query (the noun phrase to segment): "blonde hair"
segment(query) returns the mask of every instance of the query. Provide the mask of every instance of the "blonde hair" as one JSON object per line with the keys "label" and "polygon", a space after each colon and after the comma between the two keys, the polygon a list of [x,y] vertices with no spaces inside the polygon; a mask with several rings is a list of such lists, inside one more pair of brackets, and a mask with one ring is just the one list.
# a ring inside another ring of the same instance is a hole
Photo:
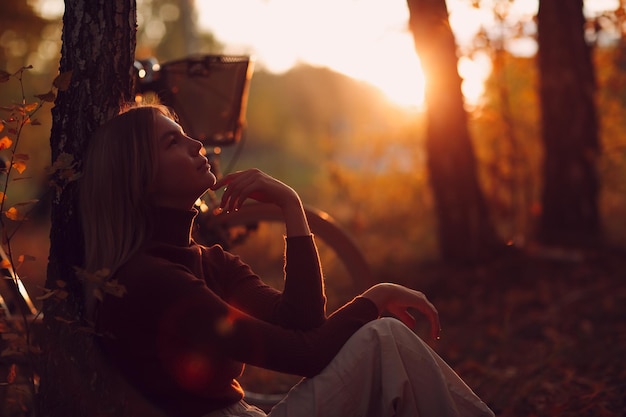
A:
{"label": "blonde hair", "polygon": [[151,194],[157,169],[155,126],[156,117],[160,114],[175,120],[175,115],[165,106],[153,104],[147,105],[139,105],[129,104],[116,116],[98,129],[91,139],[84,161],[84,167],[80,185],[79,205],[83,231],[85,258],[84,268],[86,273],[90,274],[105,270],[112,274],[143,244],[150,231],[150,226],[147,214],[149,207],[152,203]]}

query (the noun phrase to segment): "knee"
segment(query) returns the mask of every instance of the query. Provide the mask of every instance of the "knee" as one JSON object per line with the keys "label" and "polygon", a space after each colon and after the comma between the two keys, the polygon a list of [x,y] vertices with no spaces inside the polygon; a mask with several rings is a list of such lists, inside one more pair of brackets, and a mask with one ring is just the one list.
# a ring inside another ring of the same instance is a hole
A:
{"label": "knee", "polygon": [[398,333],[411,332],[411,330],[403,323],[399,320],[395,318],[391,317],[384,317],[374,320],[364,325],[376,332],[391,333]]}
{"label": "knee", "polygon": [[363,327],[363,332],[367,334],[368,340],[373,343],[381,343],[382,341],[391,342],[397,345],[411,346],[414,350],[419,347],[426,348],[427,344],[417,334],[398,319],[390,317],[384,317],[370,322]]}
{"label": "knee", "polygon": [[396,318],[388,317],[384,317],[374,320],[366,324],[362,329],[366,333],[372,338],[378,339],[382,337],[390,337],[394,339],[401,338],[415,338],[416,336],[406,325]]}

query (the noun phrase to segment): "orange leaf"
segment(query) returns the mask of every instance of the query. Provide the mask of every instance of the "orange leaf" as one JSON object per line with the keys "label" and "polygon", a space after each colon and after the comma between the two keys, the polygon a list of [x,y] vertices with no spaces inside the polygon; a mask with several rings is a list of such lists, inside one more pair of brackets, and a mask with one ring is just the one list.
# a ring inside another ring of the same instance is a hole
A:
{"label": "orange leaf", "polygon": [[13,168],[17,170],[19,174],[21,174],[25,171],[26,167],[26,164],[22,161],[15,161],[12,166],[13,166]]}
{"label": "orange leaf", "polygon": [[28,103],[23,106],[24,111],[26,112],[30,112],[34,110],[38,107],[38,103]]}
{"label": "orange leaf", "polygon": [[2,259],[0,263],[0,267],[7,269],[11,269],[12,268],[12,264],[11,263],[8,259],[4,258],[6,259]]}
{"label": "orange leaf", "polygon": [[0,192],[0,204],[5,201],[6,196],[3,192]]}
{"label": "orange leaf", "polygon": [[28,261],[34,261],[37,259],[34,256],[26,254],[19,255],[18,262],[22,263]]}
{"label": "orange leaf", "polygon": [[6,217],[14,221],[20,221],[25,219],[25,218],[24,214],[19,212],[15,207],[10,207],[5,213]]}
{"label": "orange leaf", "polygon": [[5,136],[0,139],[0,150],[7,149],[11,147],[12,146],[12,142],[10,138],[7,136]]}

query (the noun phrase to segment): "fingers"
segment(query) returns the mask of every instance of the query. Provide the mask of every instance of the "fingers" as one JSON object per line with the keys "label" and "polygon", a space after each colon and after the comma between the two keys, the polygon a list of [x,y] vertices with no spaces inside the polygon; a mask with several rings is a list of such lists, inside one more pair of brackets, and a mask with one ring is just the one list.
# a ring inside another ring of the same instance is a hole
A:
{"label": "fingers", "polygon": [[261,171],[254,169],[243,171],[239,171],[225,176],[215,183],[212,189],[217,190],[224,187],[224,192],[220,204],[220,208],[229,211],[236,211],[240,209],[246,199],[253,197],[255,192],[257,192],[262,185],[263,176]]}
{"label": "fingers", "polygon": [[225,177],[220,186],[226,186],[220,202],[220,208],[225,209],[228,211],[235,211],[239,210],[247,198],[248,198],[256,191],[255,182],[257,180],[254,174],[249,172],[242,172],[240,173],[230,174],[229,176]]}
{"label": "fingers", "polygon": [[438,311],[431,302],[426,299],[426,297],[422,294],[423,299],[423,303],[414,307],[428,319],[430,326],[431,333],[431,337],[436,340],[440,337],[441,328]]}
{"label": "fingers", "polygon": [[414,309],[421,314],[428,320],[430,327],[430,334],[433,339],[439,339],[440,335],[441,329],[438,311],[435,307],[426,297],[423,293],[404,287],[395,287],[400,290],[398,294],[389,301],[388,310],[391,313],[411,328],[415,327],[416,321],[414,317],[409,313],[408,309]]}
{"label": "fingers", "polygon": [[292,188],[272,177],[257,169],[251,169],[227,175],[218,181],[212,188],[214,190],[224,187],[224,191],[220,204],[220,208],[229,210],[238,210],[242,206],[246,199],[250,198],[265,203],[272,203],[282,207],[287,206],[295,202],[300,203],[299,196]]}

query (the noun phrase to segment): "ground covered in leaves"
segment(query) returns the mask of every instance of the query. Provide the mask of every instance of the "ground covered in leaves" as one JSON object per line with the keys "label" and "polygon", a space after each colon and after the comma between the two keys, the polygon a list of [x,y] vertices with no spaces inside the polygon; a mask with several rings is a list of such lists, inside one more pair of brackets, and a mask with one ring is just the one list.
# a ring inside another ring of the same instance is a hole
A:
{"label": "ground covered in leaves", "polygon": [[441,340],[434,347],[494,411],[500,417],[569,416],[618,417],[626,414],[626,254],[609,251],[593,252],[538,250],[530,254],[514,254],[487,265],[471,268],[433,267],[424,273],[428,282],[419,284],[440,311],[443,331]]}

